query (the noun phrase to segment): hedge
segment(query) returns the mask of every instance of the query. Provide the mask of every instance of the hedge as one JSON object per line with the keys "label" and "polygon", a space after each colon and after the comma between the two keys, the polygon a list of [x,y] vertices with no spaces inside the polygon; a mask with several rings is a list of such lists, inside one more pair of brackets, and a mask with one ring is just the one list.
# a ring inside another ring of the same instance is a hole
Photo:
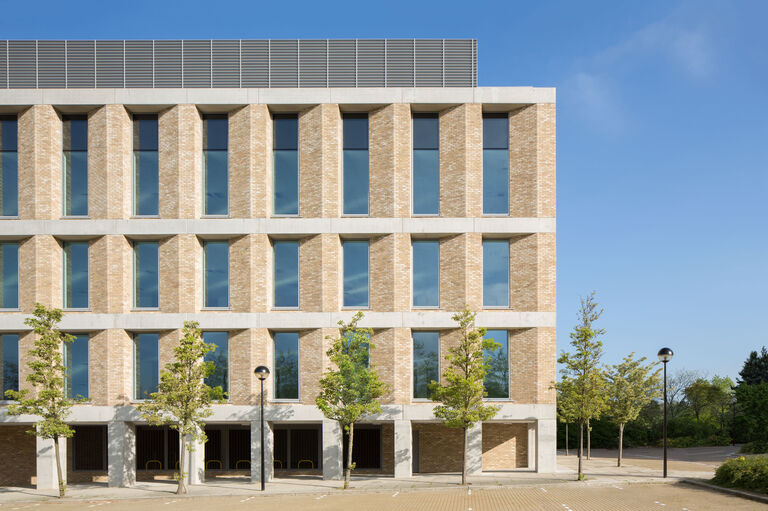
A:
{"label": "hedge", "polygon": [[714,479],[712,481],[716,484],[723,486],[744,489],[764,493],[768,493],[768,457],[764,456],[754,456],[746,457],[742,456],[737,458],[728,460],[721,465],[716,471]]}

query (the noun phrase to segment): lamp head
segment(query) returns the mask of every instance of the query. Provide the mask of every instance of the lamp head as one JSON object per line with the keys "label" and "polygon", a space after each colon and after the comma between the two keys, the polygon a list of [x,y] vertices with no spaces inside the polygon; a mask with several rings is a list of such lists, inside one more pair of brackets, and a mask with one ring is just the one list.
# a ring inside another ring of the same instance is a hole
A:
{"label": "lamp head", "polygon": [[263,381],[264,380],[269,376],[270,372],[270,371],[267,367],[262,365],[263,366],[258,366],[254,371],[254,373],[259,379]]}
{"label": "lamp head", "polygon": [[667,347],[663,347],[665,348],[660,349],[657,355],[659,360],[665,364],[670,361],[673,357],[674,356],[674,352],[669,348]]}

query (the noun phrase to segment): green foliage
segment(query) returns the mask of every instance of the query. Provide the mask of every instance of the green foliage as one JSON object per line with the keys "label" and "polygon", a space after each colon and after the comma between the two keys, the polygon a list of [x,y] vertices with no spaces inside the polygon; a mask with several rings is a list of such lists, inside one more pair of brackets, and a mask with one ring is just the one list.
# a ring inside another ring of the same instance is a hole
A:
{"label": "green foliage", "polygon": [[727,487],[732,487],[764,493],[768,493],[768,457],[763,456],[743,457],[728,460],[718,467],[712,481],[716,484]]}
{"label": "green foliage", "polygon": [[768,350],[763,346],[759,355],[757,351],[752,351],[739,374],[740,376],[739,384],[754,385],[764,383],[768,383]]}
{"label": "green foliage", "polygon": [[30,433],[42,438],[54,440],[60,497],[65,496],[66,488],[63,482],[61,462],[57,439],[73,437],[74,431],[66,423],[71,407],[75,401],[67,397],[65,387],[66,368],[63,364],[62,355],[62,343],[71,343],[75,337],[60,332],[57,327],[62,317],[62,311],[36,303],[32,318],[25,318],[25,325],[32,327],[36,336],[33,349],[28,352],[26,365],[31,371],[27,379],[35,391],[31,394],[27,388],[19,391],[6,390],[6,398],[17,401],[7,407],[7,415],[18,415],[27,414],[42,417]]}
{"label": "green foliage", "polygon": [[735,390],[735,396],[741,412],[740,420],[740,424],[743,428],[747,438],[753,440],[768,441],[768,383],[760,383],[762,384],[744,385],[746,384],[738,385]]}
{"label": "green foliage", "polygon": [[179,468],[180,474],[177,493],[186,493],[184,465],[186,453],[194,449],[193,441],[207,441],[204,431],[204,419],[212,414],[210,407],[213,401],[223,398],[221,387],[212,388],[204,382],[215,370],[214,362],[204,361],[205,356],[216,349],[216,345],[204,342],[197,322],[187,320],[184,324],[182,339],[174,349],[175,358],[173,362],[166,364],[165,369],[161,374],[157,392],[151,394],[150,399],[138,405],[138,410],[145,421],[151,425],[166,425],[178,431],[182,440]]}
{"label": "green foliage", "polygon": [[370,353],[375,347],[370,341],[372,329],[357,327],[364,315],[359,311],[348,324],[339,321],[341,336],[333,340],[333,344],[326,354],[336,368],[325,372],[320,381],[320,392],[316,399],[316,404],[326,417],[337,421],[349,433],[348,448],[350,459],[345,475],[344,488],[348,488],[351,470],[355,467],[351,459],[353,443],[354,424],[364,416],[380,412],[381,407],[377,399],[389,392],[388,386],[379,379],[378,373],[373,365],[369,363]]}
{"label": "green foliage", "polygon": [[606,373],[608,400],[608,414],[617,424],[625,424],[637,419],[642,409],[654,399],[660,397],[662,388],[660,376],[661,369],[651,372],[657,363],[644,364],[646,357],[635,360],[632,352],[620,364],[609,366]]}
{"label": "green foliage", "polygon": [[742,445],[739,452],[746,454],[759,454],[768,453],[768,442],[764,441],[754,441]]}

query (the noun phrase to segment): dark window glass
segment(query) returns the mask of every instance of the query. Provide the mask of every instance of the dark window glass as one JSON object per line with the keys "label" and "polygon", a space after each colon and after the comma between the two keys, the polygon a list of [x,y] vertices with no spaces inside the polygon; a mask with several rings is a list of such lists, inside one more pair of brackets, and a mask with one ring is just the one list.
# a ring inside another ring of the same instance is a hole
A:
{"label": "dark window glass", "polygon": [[487,307],[509,307],[509,240],[483,240],[483,305]]}
{"label": "dark window glass", "polygon": [[343,214],[348,215],[367,215],[369,199],[369,165],[368,142],[368,114],[356,115],[344,115],[343,120]]}
{"label": "dark window glass", "polygon": [[413,398],[425,399],[430,397],[429,388],[429,384],[433,381],[439,381],[439,364],[440,336],[439,332],[435,332],[413,331],[412,335],[413,341],[413,379],[414,383],[413,392]]}
{"label": "dark window glass", "polygon": [[487,339],[492,339],[502,347],[494,351],[485,351],[484,355],[489,366],[488,370],[485,377],[484,383],[488,398],[509,398],[509,366],[508,333],[506,330],[488,330],[484,338]]}
{"label": "dark window glass", "polygon": [[297,332],[274,332],[275,354],[275,395],[277,399],[298,399],[299,395],[299,336]]}
{"label": "dark window glass", "polygon": [[3,400],[6,391],[10,390],[19,391],[19,367],[18,346],[19,338],[18,334],[1,334],[0,339],[2,342],[2,392]]}
{"label": "dark window glass", "polygon": [[76,335],[71,343],[63,343],[63,358],[66,369],[65,390],[69,398],[89,398],[89,394],[88,345],[89,339],[88,335]]}
{"label": "dark window glass", "polygon": [[413,303],[414,307],[439,307],[439,241],[429,241],[415,241],[412,243],[413,271]]}
{"label": "dark window glass", "polygon": [[18,123],[15,117],[4,117],[0,116],[0,216],[18,216],[18,157],[17,134]]}
{"label": "dark window glass", "polygon": [[343,307],[362,307],[364,308],[369,306],[369,241],[345,241],[343,244],[344,288],[343,293]]}
{"label": "dark window glass", "polygon": [[64,216],[84,216],[88,214],[88,122],[86,116],[64,116],[63,121],[63,165],[64,197]]}
{"label": "dark window glass", "polygon": [[229,241],[210,241],[204,243],[205,269],[204,279],[205,297],[205,307],[229,307]]}
{"label": "dark window glass", "polygon": [[299,250],[297,241],[275,241],[274,246],[274,303],[275,307],[299,307],[299,283],[298,279],[299,271]]}
{"label": "dark window glass", "polygon": [[274,192],[274,215],[298,215],[298,171],[298,119],[296,115],[275,115],[273,120],[274,134],[273,138]]}
{"label": "dark window glass", "polygon": [[88,308],[89,288],[88,260],[89,246],[88,242],[65,242],[63,248],[64,266],[64,308]]}
{"label": "dark window glass", "polygon": [[413,119],[413,213],[419,215],[439,215],[439,119],[437,114],[414,114]]}
{"label": "dark window glass", "polygon": [[226,115],[205,115],[203,119],[204,199],[204,215],[228,215],[228,119]]}
{"label": "dark window glass", "polygon": [[228,393],[228,376],[229,372],[228,359],[228,333],[224,331],[219,332],[203,332],[203,338],[204,342],[215,345],[217,349],[205,355],[205,361],[213,362],[215,366],[214,372],[210,376],[206,378],[205,383],[212,388],[221,387],[224,393]]}
{"label": "dark window glass", "polygon": [[158,215],[159,186],[158,135],[158,123],[157,116],[134,116],[133,130],[134,166],[134,214],[138,216],[153,215]]}
{"label": "dark window glass", "polygon": [[509,123],[507,114],[484,114],[483,119],[483,214],[509,214]]}
{"label": "dark window glass", "polygon": [[5,308],[18,308],[18,243],[0,243],[0,307]]}
{"label": "dark window glass", "polygon": [[134,342],[134,369],[135,399],[149,399],[151,393],[157,392],[158,383],[159,365],[158,353],[159,335],[155,333],[144,333],[135,335]]}
{"label": "dark window glass", "polygon": [[158,307],[158,242],[137,242],[134,246],[134,269],[135,291],[135,307],[140,308],[148,307],[153,308]]}

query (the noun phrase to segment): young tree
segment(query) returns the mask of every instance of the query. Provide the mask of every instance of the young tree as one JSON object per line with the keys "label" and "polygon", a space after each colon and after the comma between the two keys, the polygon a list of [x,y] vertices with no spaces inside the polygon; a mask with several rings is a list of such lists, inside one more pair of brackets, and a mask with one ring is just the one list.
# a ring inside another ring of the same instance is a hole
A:
{"label": "young tree", "polygon": [[25,414],[40,416],[41,420],[36,423],[35,429],[28,432],[41,438],[52,440],[54,445],[59,491],[59,498],[63,498],[67,490],[63,478],[59,439],[73,437],[74,431],[65,422],[74,401],[66,396],[65,382],[66,370],[62,358],[62,343],[71,343],[75,337],[60,332],[57,327],[62,317],[62,311],[36,303],[32,318],[25,318],[25,324],[31,327],[36,335],[33,349],[29,351],[27,365],[32,370],[26,379],[33,387],[34,393],[30,394],[28,389],[18,391],[6,390],[6,397],[17,402],[9,405],[7,412],[10,416]]}
{"label": "young tree", "polygon": [[363,316],[362,312],[357,312],[348,325],[339,320],[341,336],[333,340],[333,344],[326,354],[336,368],[325,372],[320,381],[320,392],[316,399],[316,404],[327,418],[337,421],[348,434],[347,468],[345,472],[343,489],[348,489],[352,471],[355,466],[352,460],[354,432],[354,424],[364,416],[380,412],[381,408],[378,399],[389,391],[388,386],[379,379],[378,373],[370,361],[370,353],[375,347],[370,341],[372,329],[357,327]]}
{"label": "young tree", "polygon": [[487,395],[484,385],[484,380],[491,363],[491,353],[499,349],[500,345],[491,339],[484,339],[486,328],[475,328],[475,313],[468,308],[453,315],[452,319],[458,323],[461,337],[457,346],[450,348],[447,356],[448,366],[442,374],[446,384],[442,385],[434,380],[430,385],[431,400],[441,403],[434,408],[434,416],[444,420],[447,427],[463,429],[463,449],[461,485],[467,485],[467,456],[468,430],[476,423],[490,420],[498,411],[500,407],[483,404],[483,397]]}
{"label": "young tree", "polygon": [[687,401],[694,413],[697,422],[699,422],[701,413],[708,407],[711,405],[713,398],[713,388],[709,381],[703,378],[699,378],[685,389],[685,396]]}
{"label": "young tree", "polygon": [[720,426],[721,435],[726,433],[729,412],[732,411],[734,403],[734,384],[730,377],[721,377],[716,375],[711,378],[712,396],[712,406],[716,412]]}
{"label": "young tree", "polygon": [[563,352],[557,362],[561,364],[561,381],[556,385],[564,397],[573,404],[574,417],[579,425],[578,480],[583,479],[582,463],[583,455],[583,434],[584,426],[589,419],[598,417],[606,406],[605,379],[600,363],[602,355],[602,342],[599,337],[605,333],[604,329],[593,328],[593,323],[598,320],[603,311],[594,299],[594,291],[586,297],[581,299],[579,311],[579,323],[570,334],[574,354]]}
{"label": "young tree", "polygon": [[565,424],[565,455],[569,456],[569,424],[574,420],[575,416],[573,408],[574,404],[569,401],[569,396],[564,395],[561,389],[557,389],[557,412],[558,420]]}
{"label": "young tree", "polygon": [[608,413],[619,426],[619,442],[617,466],[621,467],[623,452],[623,438],[624,428],[627,423],[636,420],[644,406],[645,406],[661,394],[660,368],[653,372],[654,367],[657,363],[644,364],[646,357],[634,360],[634,352],[625,357],[622,363],[608,367],[606,372],[608,403]]}
{"label": "young tree", "polygon": [[174,349],[175,358],[173,362],[166,364],[165,369],[161,374],[157,392],[150,394],[150,399],[138,405],[138,409],[143,419],[150,425],[166,425],[178,431],[181,441],[178,484],[176,494],[187,494],[185,463],[188,454],[194,450],[194,441],[206,442],[207,438],[204,432],[204,419],[212,415],[211,402],[223,398],[221,387],[212,388],[205,383],[205,378],[211,375],[215,369],[214,363],[204,360],[205,356],[216,349],[216,345],[204,342],[197,322],[187,320],[184,324],[181,341]]}

